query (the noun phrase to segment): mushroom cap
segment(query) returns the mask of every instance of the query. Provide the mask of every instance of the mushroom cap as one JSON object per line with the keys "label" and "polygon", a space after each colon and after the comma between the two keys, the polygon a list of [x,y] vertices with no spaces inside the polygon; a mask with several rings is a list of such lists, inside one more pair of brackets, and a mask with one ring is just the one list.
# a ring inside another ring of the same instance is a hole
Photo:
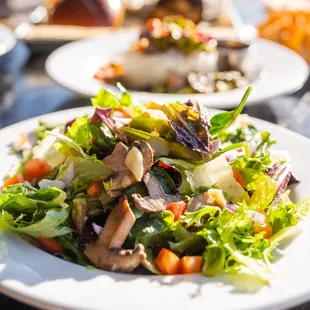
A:
{"label": "mushroom cap", "polygon": [[84,254],[85,254],[91,262],[95,264],[98,268],[110,271],[130,272],[138,266],[146,257],[143,245],[139,244],[132,250],[123,250],[121,248],[135,222],[135,217],[128,203],[127,199],[124,196],[111,211],[105,224],[100,233],[99,238],[96,243],[85,244]]}
{"label": "mushroom cap", "polygon": [[142,196],[138,194],[134,194],[132,195],[135,205],[136,208],[147,213],[155,213],[164,211],[169,204],[173,202],[180,201],[180,197],[177,195],[170,195],[152,196],[140,197]]}
{"label": "mushroom cap", "polygon": [[117,143],[112,153],[108,156],[103,159],[104,164],[108,166],[111,170],[118,172],[122,171],[127,169],[127,168],[124,162],[128,152],[128,147],[124,144],[122,142],[118,142],[120,143]]}
{"label": "mushroom cap", "polygon": [[[117,197],[121,196],[123,190],[128,187],[135,185],[138,181],[133,174],[128,168],[125,164],[125,159],[129,151],[134,147],[138,149],[141,153],[143,157],[143,175],[145,175],[151,168],[154,162],[153,160],[154,152],[150,145],[144,141],[140,140],[132,143],[128,151],[126,148],[126,156],[125,151],[126,146],[121,143],[118,143],[117,148],[113,151],[111,155],[104,159],[104,162],[108,161],[108,165],[112,165],[116,170],[115,166],[118,160],[123,160],[119,164],[122,168],[111,178],[106,188],[107,194],[112,197]],[[117,154],[114,156],[119,156],[118,159],[112,159],[112,154]],[[122,156],[119,155],[121,151]],[[125,169],[122,169],[124,165]]]}
{"label": "mushroom cap", "polygon": [[130,148],[135,147],[139,149],[143,156],[143,162],[144,174],[146,174],[151,168],[154,162],[153,160],[154,156],[154,151],[151,147],[147,142],[142,140],[138,140],[138,141],[133,142],[130,147]]}

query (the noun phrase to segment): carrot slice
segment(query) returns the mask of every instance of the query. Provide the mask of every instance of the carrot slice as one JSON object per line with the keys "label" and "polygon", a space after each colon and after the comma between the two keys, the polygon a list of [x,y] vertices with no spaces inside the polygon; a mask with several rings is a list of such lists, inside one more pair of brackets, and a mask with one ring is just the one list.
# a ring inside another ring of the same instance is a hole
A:
{"label": "carrot slice", "polygon": [[271,238],[272,234],[272,228],[268,219],[266,215],[265,214],[265,218],[264,223],[263,223],[260,225],[255,224],[254,230],[256,233],[263,232],[265,232],[264,237],[266,239],[267,239]]}
{"label": "carrot slice", "polygon": [[182,274],[201,273],[202,269],[202,257],[200,256],[184,256],[184,257],[180,259],[180,271]]}
{"label": "carrot slice", "polygon": [[100,182],[93,181],[93,183],[92,181],[88,187],[87,192],[89,196],[99,196],[102,190],[102,184],[101,186]]}
{"label": "carrot slice", "polygon": [[6,179],[3,183],[3,187],[5,187],[16,184],[21,183],[25,180],[24,179],[22,175],[20,174],[16,175],[15,175]]}
{"label": "carrot slice", "polygon": [[155,260],[155,263],[160,270],[165,274],[169,275],[178,274],[180,269],[180,262],[179,258],[176,254],[169,250],[164,248],[162,248]]}
{"label": "carrot slice", "polygon": [[240,172],[234,167],[232,167],[233,173],[233,175],[236,181],[243,187],[245,186],[245,183],[243,178]]}
{"label": "carrot slice", "polygon": [[38,240],[42,245],[45,249],[53,253],[64,253],[64,251],[63,249],[57,241],[51,238],[47,238],[41,235],[42,236],[39,236]]}

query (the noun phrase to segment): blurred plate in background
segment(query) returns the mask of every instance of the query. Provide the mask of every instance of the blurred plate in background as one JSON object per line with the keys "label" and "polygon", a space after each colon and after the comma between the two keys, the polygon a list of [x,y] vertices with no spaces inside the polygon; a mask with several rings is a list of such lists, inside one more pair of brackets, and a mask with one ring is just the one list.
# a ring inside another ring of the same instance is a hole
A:
{"label": "blurred plate in background", "polygon": [[[46,65],[46,69],[51,78],[61,85],[82,95],[90,97],[95,96],[102,87],[108,88],[113,91],[117,91],[116,87],[97,81],[93,76],[98,69],[103,65],[121,58],[123,53],[128,49],[133,41],[137,38],[139,31],[135,29],[129,30],[120,30],[115,32],[111,32],[99,37],[74,42],[63,46],[52,53],[47,60]],[[302,86],[308,77],[309,71],[308,66],[304,60],[298,55],[292,51],[278,44],[261,39],[258,39],[253,46],[256,50],[257,59],[260,66],[260,74],[253,83],[255,90],[249,99],[248,105],[260,102],[276,96],[294,92]],[[148,101],[152,100],[157,102],[178,101],[185,101],[189,98],[195,98],[200,102],[208,106],[218,108],[231,108],[236,106],[242,96],[244,89],[236,89],[227,92],[208,94],[163,94],[132,91],[133,95],[139,100],[144,101]]]}

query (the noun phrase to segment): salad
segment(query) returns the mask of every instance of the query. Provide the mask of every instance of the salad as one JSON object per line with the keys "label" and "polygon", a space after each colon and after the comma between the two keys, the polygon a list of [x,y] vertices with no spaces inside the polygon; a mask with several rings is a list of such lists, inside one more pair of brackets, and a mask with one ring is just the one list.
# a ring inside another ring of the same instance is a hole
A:
{"label": "salad", "polygon": [[204,107],[195,101],[167,103],[161,106],[154,102],[139,105],[120,84],[120,97],[103,88],[91,101],[94,108],[94,113],[73,119],[65,124],[52,125],[41,122],[34,133],[22,134],[12,145],[12,151],[21,155],[20,163],[12,169],[4,180],[0,201],[0,231],[5,232],[14,232],[46,251],[70,262],[116,272],[141,272],[167,275],[197,273],[212,277],[222,273],[251,273],[267,284],[273,277],[270,267],[275,249],[301,231],[297,223],[307,215],[310,200],[306,198],[294,204],[290,199],[288,185],[299,181],[291,171],[289,158],[286,153],[273,150],[272,145],[276,143],[268,132],[259,132],[245,117],[240,114],[251,91],[249,87],[237,108],[229,112],[222,112],[210,117]]}
{"label": "salad", "polygon": [[137,90],[161,93],[210,93],[230,90],[247,85],[249,83],[242,72],[233,70],[228,63],[225,67],[226,72],[219,72],[219,63],[220,61],[217,48],[217,40],[200,31],[192,21],[180,16],[166,16],[161,20],[157,18],[152,18],[148,20],[141,31],[140,35],[136,42],[132,45],[131,49],[125,52],[120,61],[116,61],[106,64],[97,71],[94,77],[98,80],[110,84],[114,84],[120,82],[127,87]]}

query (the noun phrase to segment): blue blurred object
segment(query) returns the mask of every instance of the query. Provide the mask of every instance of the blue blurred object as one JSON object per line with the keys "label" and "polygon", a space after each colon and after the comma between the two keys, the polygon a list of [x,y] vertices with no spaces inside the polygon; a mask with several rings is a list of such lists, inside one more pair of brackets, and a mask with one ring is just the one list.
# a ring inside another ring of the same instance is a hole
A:
{"label": "blue blurred object", "polygon": [[19,41],[9,52],[1,56],[0,57],[0,110],[6,109],[13,105],[14,101],[14,93],[13,88],[14,82],[18,73],[24,67],[28,60],[30,56],[30,52],[28,48],[23,41]]}

